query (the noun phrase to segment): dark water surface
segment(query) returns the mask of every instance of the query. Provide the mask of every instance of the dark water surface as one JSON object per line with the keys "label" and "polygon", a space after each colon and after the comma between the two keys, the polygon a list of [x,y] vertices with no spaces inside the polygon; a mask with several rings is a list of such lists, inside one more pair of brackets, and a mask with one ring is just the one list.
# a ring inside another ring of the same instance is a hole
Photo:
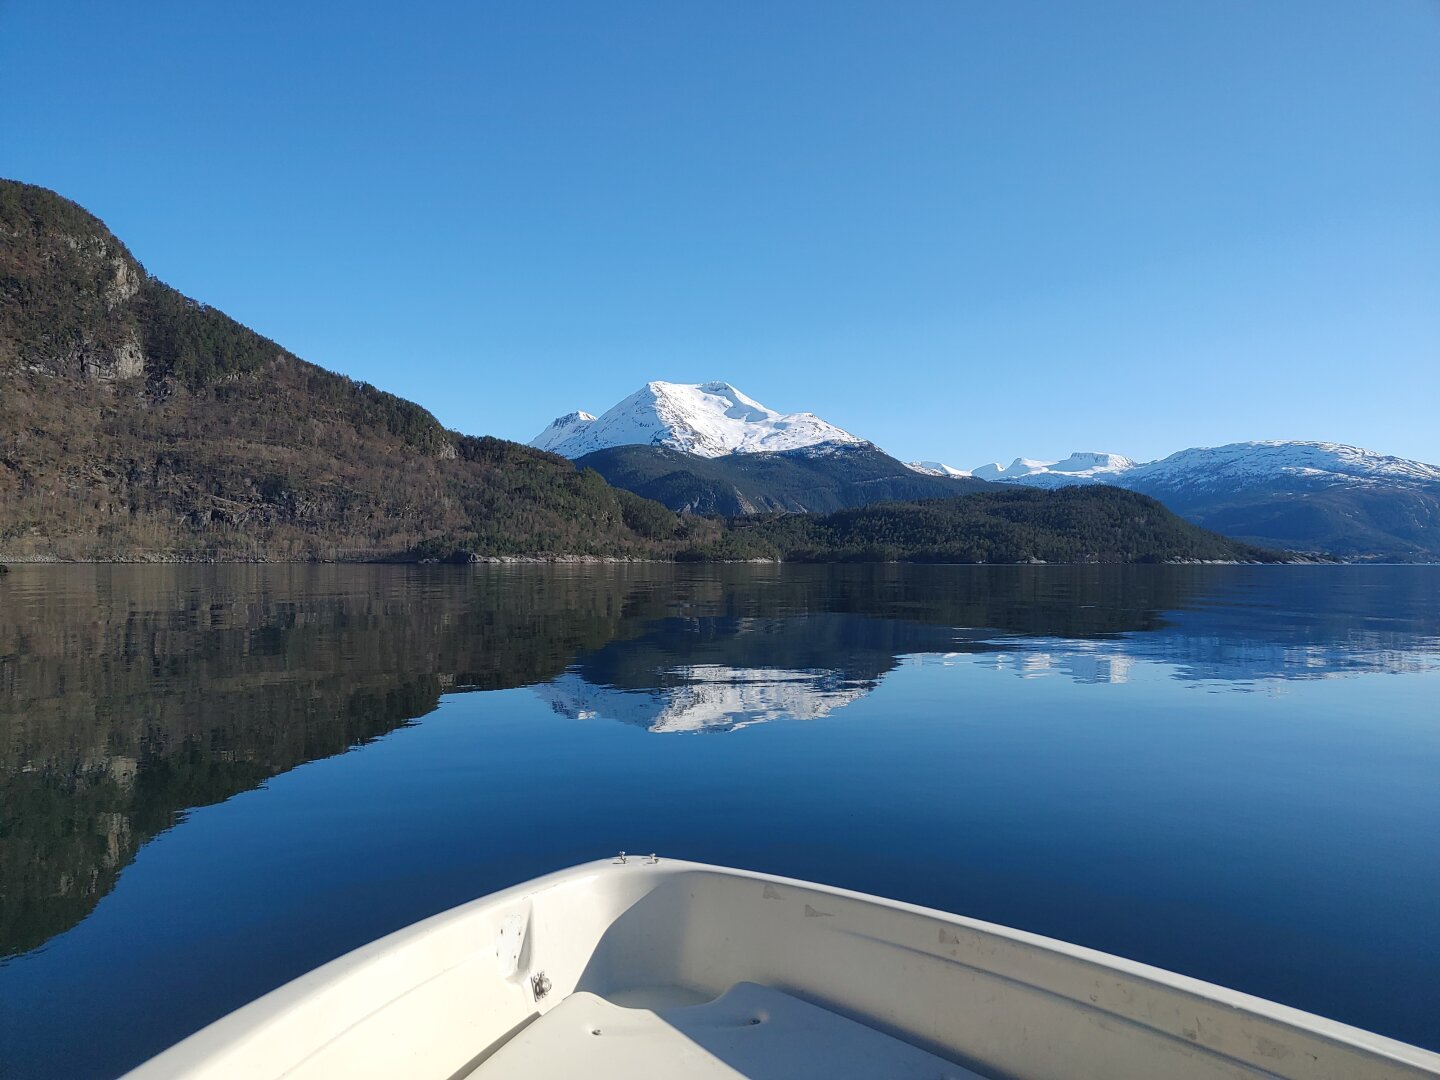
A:
{"label": "dark water surface", "polygon": [[1440,1049],[1440,567],[668,567],[492,568],[280,567],[16,567],[0,587],[0,1077],[114,1075],[260,993],[385,932],[499,887],[623,848],[752,868],[864,890],[1041,932],[1242,989],[1422,1045]]}

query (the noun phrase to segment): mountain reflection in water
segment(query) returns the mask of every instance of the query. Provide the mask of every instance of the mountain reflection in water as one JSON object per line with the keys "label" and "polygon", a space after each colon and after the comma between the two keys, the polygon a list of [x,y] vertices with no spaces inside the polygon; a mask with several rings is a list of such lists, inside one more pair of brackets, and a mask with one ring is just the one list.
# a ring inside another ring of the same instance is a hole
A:
{"label": "mountain reflection in water", "polygon": [[[535,690],[559,714],[579,719],[604,718],[634,724],[654,732],[727,731],[777,719],[816,720],[872,691],[907,653],[951,649],[964,633],[946,624],[820,610],[776,616],[695,615],[657,620],[634,636],[624,637],[583,655],[564,673]],[[923,613],[940,620],[945,610],[937,608]]]}
{"label": "mountain reflection in water", "polygon": [[[1331,678],[1367,672],[1417,672],[1440,666],[1440,616],[1433,573],[1423,568],[1390,568],[1350,580],[1335,575],[1317,594],[1313,572],[1293,567],[1267,580],[1203,568],[1101,571],[1050,567],[1030,581],[1006,567],[932,588],[924,568],[909,568],[915,579],[897,594],[883,589],[863,600],[851,593],[840,610],[807,610],[770,617],[701,614],[662,620],[583,655],[564,673],[535,689],[556,712],[577,719],[609,718],[659,732],[727,731],[776,719],[816,720],[866,695],[907,656],[925,663],[980,665],[1026,678],[1060,675],[1081,683],[1125,684],[1137,664],[1160,664],[1172,678],[1242,691],[1269,680]],[[1240,589],[1213,591],[1218,579],[1239,579]]]}
{"label": "mountain reflection in water", "polygon": [[1260,682],[1429,669],[1440,655],[1440,577],[1424,568],[1000,567],[596,567],[592,568],[240,567],[21,567],[0,582],[0,956],[30,951],[85,918],[146,841],[198,806],[221,801],[305,762],[344,752],[423,717],[447,694],[529,687],[562,716],[625,722],[656,732],[724,732],[775,720],[819,720],[869,694],[901,663],[986,665],[1021,676],[1059,675],[1082,683],[1123,684],[1139,665],[1163,665],[1170,677],[1241,689]]}

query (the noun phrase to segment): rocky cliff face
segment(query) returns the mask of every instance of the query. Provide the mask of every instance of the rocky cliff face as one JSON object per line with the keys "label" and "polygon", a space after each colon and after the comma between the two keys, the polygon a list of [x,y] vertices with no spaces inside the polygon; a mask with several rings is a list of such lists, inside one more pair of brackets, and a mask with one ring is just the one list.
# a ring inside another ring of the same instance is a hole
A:
{"label": "rocky cliff face", "polygon": [[0,191],[0,361],[35,373],[105,380],[135,378],[145,373],[145,354],[135,307],[149,279],[123,244],[79,208],[39,188],[7,183]]}

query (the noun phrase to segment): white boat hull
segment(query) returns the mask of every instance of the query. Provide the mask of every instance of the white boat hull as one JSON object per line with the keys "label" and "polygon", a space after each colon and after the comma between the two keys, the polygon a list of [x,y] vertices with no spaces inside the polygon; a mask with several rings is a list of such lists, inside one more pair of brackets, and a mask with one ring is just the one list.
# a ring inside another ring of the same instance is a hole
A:
{"label": "white boat hull", "polygon": [[577,866],[462,905],[347,954],[214,1023],[129,1074],[138,1080],[166,1077],[372,1077],[645,1076],[979,1076],[1028,1078],[1275,1077],[1322,1080],[1440,1076],[1440,1055],[1251,996],[1070,944],[933,910],[805,882],[692,863],[632,857]]}

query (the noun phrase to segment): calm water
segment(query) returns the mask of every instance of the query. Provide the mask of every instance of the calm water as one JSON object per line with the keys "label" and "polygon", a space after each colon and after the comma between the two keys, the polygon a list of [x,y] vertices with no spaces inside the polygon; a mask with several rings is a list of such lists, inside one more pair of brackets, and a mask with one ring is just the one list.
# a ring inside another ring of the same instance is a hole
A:
{"label": "calm water", "polygon": [[1093,568],[204,568],[18,567],[0,582],[0,1076],[111,1076],[264,991],[367,940],[474,896],[620,847],[753,868],[874,892],[1049,934],[1249,991],[1433,1048],[1440,1048],[1440,567]]}

